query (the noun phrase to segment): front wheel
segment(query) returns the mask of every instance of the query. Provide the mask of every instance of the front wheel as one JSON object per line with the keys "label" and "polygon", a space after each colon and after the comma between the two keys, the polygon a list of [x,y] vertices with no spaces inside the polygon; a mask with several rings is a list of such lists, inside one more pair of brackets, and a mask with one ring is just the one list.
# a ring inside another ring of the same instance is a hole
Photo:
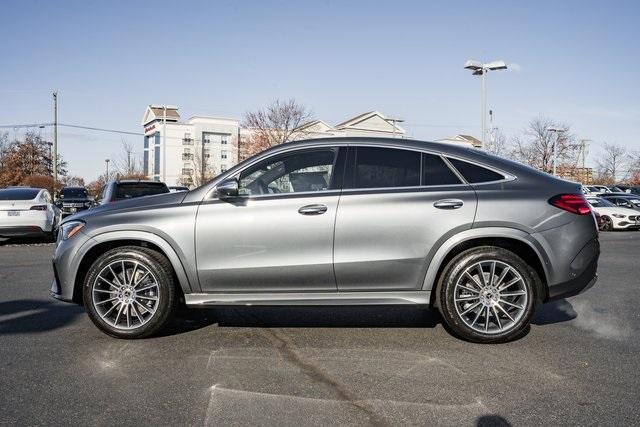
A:
{"label": "front wheel", "polygon": [[486,246],[470,249],[458,255],[445,267],[441,284],[440,301],[441,312],[446,323],[455,334],[469,341],[483,343],[505,342],[518,338],[526,332],[535,307],[537,285],[539,280],[536,272],[514,253],[503,248]]}
{"label": "front wheel", "polygon": [[604,223],[602,227],[602,231],[613,231],[614,228],[612,219],[611,218],[607,216],[603,216],[602,218]]}
{"label": "front wheel", "polygon": [[174,312],[176,303],[176,294],[171,265],[165,257],[156,251],[146,248],[129,246],[112,249],[100,256],[91,266],[84,282],[83,291],[84,302],[88,315],[96,326],[108,335],[119,338],[142,338],[150,336],[158,332],[168,323]]}

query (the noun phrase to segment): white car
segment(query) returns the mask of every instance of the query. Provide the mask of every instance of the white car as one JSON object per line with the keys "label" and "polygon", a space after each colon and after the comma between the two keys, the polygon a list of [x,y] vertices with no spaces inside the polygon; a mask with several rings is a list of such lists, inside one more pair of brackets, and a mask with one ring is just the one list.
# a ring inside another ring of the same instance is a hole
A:
{"label": "white car", "polygon": [[54,239],[61,216],[60,210],[54,205],[50,194],[46,189],[23,187],[12,187],[10,188],[0,189],[0,237],[10,238],[15,237],[47,237]]}
{"label": "white car", "polygon": [[601,216],[603,221],[602,230],[608,231],[615,230],[635,230],[640,229],[640,212],[632,209],[618,207],[605,199],[597,197],[586,197],[593,210]]}

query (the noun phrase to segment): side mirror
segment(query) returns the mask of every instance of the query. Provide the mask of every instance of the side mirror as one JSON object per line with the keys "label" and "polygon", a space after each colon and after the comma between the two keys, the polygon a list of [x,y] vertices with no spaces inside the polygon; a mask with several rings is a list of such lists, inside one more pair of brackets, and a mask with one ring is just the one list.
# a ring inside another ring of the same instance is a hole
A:
{"label": "side mirror", "polygon": [[216,186],[216,191],[215,193],[217,197],[221,199],[237,197],[238,196],[239,188],[238,180],[236,178],[232,178],[222,182]]}

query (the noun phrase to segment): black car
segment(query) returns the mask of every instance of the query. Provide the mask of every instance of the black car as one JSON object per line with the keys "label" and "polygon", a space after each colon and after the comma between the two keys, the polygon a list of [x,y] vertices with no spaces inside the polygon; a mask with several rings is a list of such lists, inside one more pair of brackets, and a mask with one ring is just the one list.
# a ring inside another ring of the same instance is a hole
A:
{"label": "black car", "polygon": [[143,180],[117,180],[111,181],[104,187],[99,203],[104,204],[112,203],[117,201],[124,200],[146,196],[169,193],[170,191],[166,184],[162,182]]}
{"label": "black car", "polygon": [[71,215],[90,208],[95,204],[93,200],[89,195],[87,190],[83,187],[64,187],[59,191],[55,205],[61,210],[63,216]]}

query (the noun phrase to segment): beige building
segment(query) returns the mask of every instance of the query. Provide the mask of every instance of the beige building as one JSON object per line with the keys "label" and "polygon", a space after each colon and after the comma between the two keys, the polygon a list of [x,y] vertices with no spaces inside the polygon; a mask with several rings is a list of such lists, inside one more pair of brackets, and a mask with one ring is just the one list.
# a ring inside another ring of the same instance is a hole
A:
{"label": "beige building", "polygon": [[440,142],[442,143],[462,145],[475,148],[482,148],[483,146],[482,141],[470,135],[459,134],[454,136],[442,139],[437,140],[436,142]]}

